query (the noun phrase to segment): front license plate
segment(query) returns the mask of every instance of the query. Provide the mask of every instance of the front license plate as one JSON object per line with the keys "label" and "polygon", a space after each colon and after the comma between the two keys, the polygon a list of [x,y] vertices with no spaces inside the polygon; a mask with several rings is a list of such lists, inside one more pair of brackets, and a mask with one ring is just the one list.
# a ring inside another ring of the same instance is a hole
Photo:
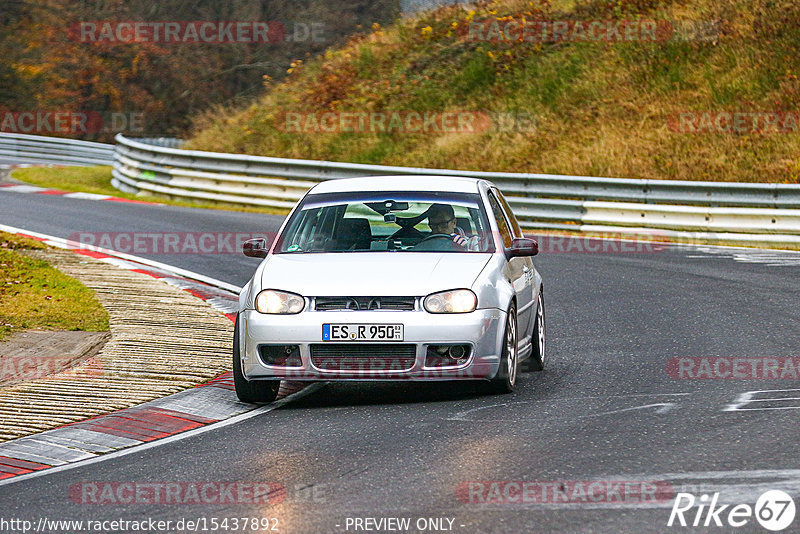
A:
{"label": "front license plate", "polygon": [[322,341],[403,341],[403,324],[322,324]]}

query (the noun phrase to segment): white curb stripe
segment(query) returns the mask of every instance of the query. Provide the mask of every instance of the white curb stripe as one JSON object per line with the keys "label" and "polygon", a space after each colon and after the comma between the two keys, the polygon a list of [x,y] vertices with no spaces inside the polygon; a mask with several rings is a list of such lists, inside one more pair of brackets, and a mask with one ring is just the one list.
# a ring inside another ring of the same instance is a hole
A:
{"label": "white curb stripe", "polygon": [[80,199],[91,200],[106,200],[112,198],[110,195],[96,194],[80,192],[75,192],[73,193],[67,193],[63,195],[66,198]]}
{"label": "white curb stripe", "polygon": [[2,189],[4,191],[8,191],[20,193],[34,193],[43,191],[47,191],[48,189],[40,187],[27,185],[12,185],[8,186],[3,186]]}

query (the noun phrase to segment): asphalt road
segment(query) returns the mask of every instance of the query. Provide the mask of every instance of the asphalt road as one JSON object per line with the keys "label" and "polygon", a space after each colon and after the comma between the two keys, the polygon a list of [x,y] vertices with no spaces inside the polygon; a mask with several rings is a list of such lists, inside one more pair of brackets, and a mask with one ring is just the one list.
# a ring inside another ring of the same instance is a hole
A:
{"label": "asphalt road", "polygon": [[[800,498],[800,458],[796,455],[800,409],[797,380],[737,379],[696,380],[672,378],[666,369],[672,358],[765,358],[800,357],[800,329],[798,325],[799,255],[672,247],[652,253],[543,253],[534,262],[544,277],[548,306],[548,363],[544,373],[524,374],[515,395],[483,396],[470,384],[331,384],[283,408],[228,427],[130,455],[0,487],[0,517],[96,520],[132,519],[277,518],[278,532],[390,532],[399,530],[358,528],[357,518],[410,518],[412,531],[443,532],[768,532],[752,518],[742,527],[667,527],[675,492],[721,494],[720,502],[753,504],[764,491],[775,488]],[[112,203],[0,192],[0,223],[65,237],[77,232],[269,231],[278,228],[279,218],[260,215]],[[139,483],[212,481],[275,482],[286,488],[286,496],[273,495],[273,502],[202,505],[82,504],[74,492],[93,482]],[[500,488],[513,497],[514,482],[561,483],[561,491],[574,491],[594,480],[617,486],[597,502],[578,499],[567,505],[548,492],[544,502],[482,502],[481,488]],[[144,255],[235,284],[245,283],[257,262],[239,255]],[[638,502],[635,482],[657,482],[657,502]],[[421,530],[420,518],[444,518],[444,528]],[[751,395],[752,399],[783,398],[772,402],[742,400],[744,392],[769,391]],[[618,500],[619,481],[627,481],[633,490]],[[696,518],[697,506],[684,514],[689,524]],[[783,532],[800,532],[799,518]]]}

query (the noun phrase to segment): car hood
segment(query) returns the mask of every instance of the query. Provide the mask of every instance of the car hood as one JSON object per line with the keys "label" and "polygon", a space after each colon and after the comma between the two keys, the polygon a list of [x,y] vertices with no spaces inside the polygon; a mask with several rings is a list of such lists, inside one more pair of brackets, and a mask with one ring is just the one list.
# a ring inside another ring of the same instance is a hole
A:
{"label": "car hood", "polygon": [[491,257],[488,253],[385,252],[371,253],[350,253],[300,254],[271,255],[267,259],[262,272],[261,287],[289,291],[308,296],[423,296],[436,291],[458,288],[470,288]]}

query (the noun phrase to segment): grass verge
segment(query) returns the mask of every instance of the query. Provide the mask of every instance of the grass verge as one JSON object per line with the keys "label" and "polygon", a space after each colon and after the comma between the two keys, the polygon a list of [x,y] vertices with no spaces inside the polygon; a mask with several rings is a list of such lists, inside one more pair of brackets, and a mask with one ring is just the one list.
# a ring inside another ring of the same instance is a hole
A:
{"label": "grass verge", "polygon": [[105,309],[101,306],[94,293],[76,280],[60,272],[44,261],[28,257],[19,251],[47,249],[46,246],[37,241],[0,231],[0,342],[15,331],[33,329],[106,332],[109,328],[109,318]]}

